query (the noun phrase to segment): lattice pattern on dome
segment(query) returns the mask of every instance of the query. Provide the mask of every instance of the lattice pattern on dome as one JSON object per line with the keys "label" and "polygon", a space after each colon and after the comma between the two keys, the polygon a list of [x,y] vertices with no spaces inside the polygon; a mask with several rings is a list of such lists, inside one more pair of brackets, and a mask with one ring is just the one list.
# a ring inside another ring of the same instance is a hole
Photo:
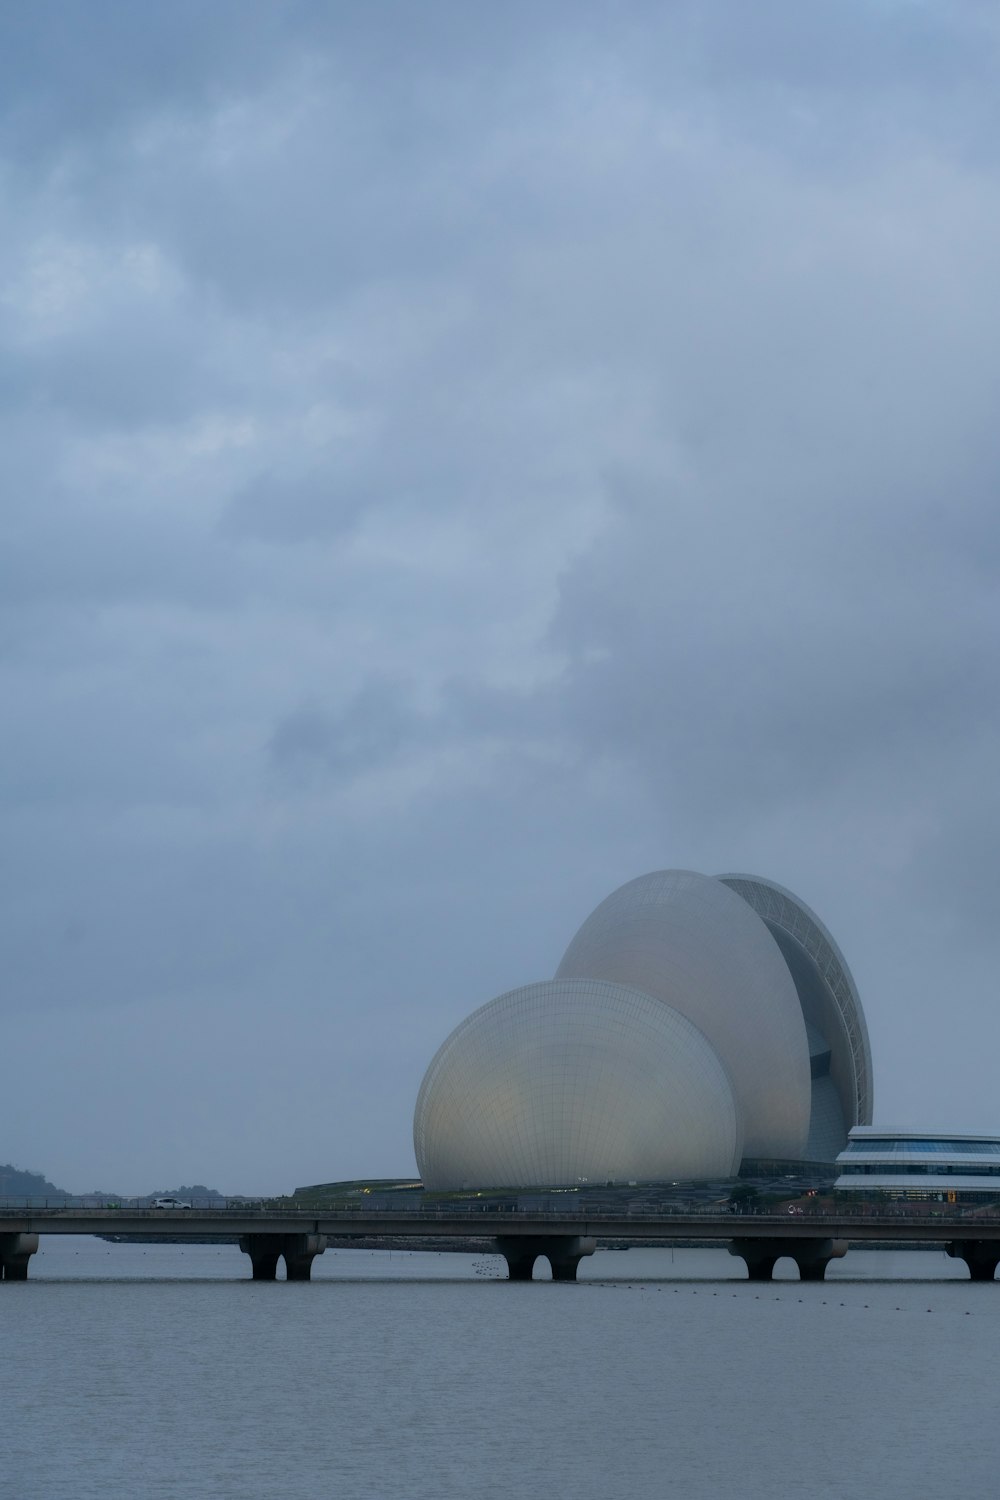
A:
{"label": "lattice pattern on dome", "polygon": [[414,1149],[425,1185],[438,1191],[474,1187],[537,1186],[589,1181],[672,1180],[726,1177],[737,1172],[743,1144],[742,1124],[727,1071],[702,1033],[683,1016],[645,994],[621,985],[587,979],[556,980],[525,986],[490,1001],[461,1023],[438,1051],[421,1086],[414,1117]]}

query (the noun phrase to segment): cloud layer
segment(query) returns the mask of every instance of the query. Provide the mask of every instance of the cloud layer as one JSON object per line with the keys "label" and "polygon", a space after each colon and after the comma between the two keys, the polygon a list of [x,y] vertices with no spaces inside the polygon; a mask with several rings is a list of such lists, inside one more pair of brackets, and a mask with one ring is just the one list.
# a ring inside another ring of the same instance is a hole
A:
{"label": "cloud layer", "polygon": [[191,1179],[243,1190],[413,1169],[409,1119],[425,1064],[454,1022],[501,990],[549,976],[576,925],[613,886],[657,866],[759,872],[794,888],[830,925],[853,968],[870,1018],[879,1122],[992,1130],[997,842],[1000,313],[993,288],[1000,243],[996,21],[990,6],[849,3],[821,13],[789,3],[526,7],[251,5],[136,7],[66,2],[5,18],[0,83],[0,514],[4,1017],[10,1068],[0,1152],[69,1186],[143,1190]]}

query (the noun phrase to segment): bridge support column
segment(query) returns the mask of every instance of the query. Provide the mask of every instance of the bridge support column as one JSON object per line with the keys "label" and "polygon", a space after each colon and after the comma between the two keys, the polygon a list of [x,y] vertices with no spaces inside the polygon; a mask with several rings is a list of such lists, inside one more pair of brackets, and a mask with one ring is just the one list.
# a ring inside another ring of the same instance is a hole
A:
{"label": "bridge support column", "polygon": [[580,1259],[594,1253],[596,1242],[593,1238],[575,1236],[543,1237],[499,1237],[495,1243],[508,1264],[508,1279],[512,1281],[531,1281],[535,1261],[539,1255],[545,1255],[549,1260],[553,1281],[575,1281]]}
{"label": "bridge support column", "polygon": [[316,1256],[324,1253],[327,1246],[326,1236],[315,1234],[285,1235],[282,1253],[285,1261],[287,1281],[309,1281],[311,1277],[311,1265]]}
{"label": "bridge support column", "polygon": [[575,1237],[549,1243],[546,1253],[549,1260],[554,1281],[576,1281],[578,1267],[581,1259],[594,1253],[597,1241],[591,1238]]}
{"label": "bridge support column", "polygon": [[302,1234],[282,1235],[261,1233],[244,1235],[240,1240],[240,1249],[251,1258],[253,1280],[276,1281],[278,1260],[284,1257],[287,1281],[309,1281],[314,1258],[325,1251],[327,1244],[326,1235]]}
{"label": "bridge support column", "polygon": [[733,1240],[728,1247],[730,1254],[745,1261],[749,1281],[766,1281],[771,1279],[778,1254],[773,1251],[768,1240]]}
{"label": "bridge support column", "polygon": [[529,1246],[520,1240],[497,1240],[497,1246],[507,1263],[509,1281],[532,1281],[534,1264],[538,1253],[537,1249]]}
{"label": "bridge support column", "polygon": [[972,1281],[994,1281],[997,1266],[1000,1262],[1000,1243],[985,1241],[953,1241],[946,1246],[946,1253],[951,1257],[964,1260],[967,1265]]}
{"label": "bridge support column", "polygon": [[776,1261],[785,1256],[795,1260],[802,1281],[820,1281],[824,1279],[829,1261],[844,1256],[847,1248],[847,1241],[830,1239],[815,1240],[766,1238],[733,1239],[729,1247],[729,1253],[746,1261],[749,1279],[755,1281],[771,1280]]}
{"label": "bridge support column", "polygon": [[797,1263],[801,1281],[821,1281],[825,1279],[826,1272],[831,1260],[842,1258],[847,1252],[847,1242],[843,1240],[826,1239],[821,1241],[798,1242],[798,1247],[790,1252]]}
{"label": "bridge support column", "polygon": [[269,1234],[249,1234],[241,1237],[239,1243],[240,1249],[250,1257],[252,1268],[252,1279],[256,1281],[272,1281],[276,1280],[277,1262],[283,1252],[285,1236]]}
{"label": "bridge support column", "polygon": [[28,1264],[31,1256],[37,1252],[39,1242],[38,1235],[34,1233],[0,1233],[0,1277],[6,1281],[23,1281],[28,1279]]}

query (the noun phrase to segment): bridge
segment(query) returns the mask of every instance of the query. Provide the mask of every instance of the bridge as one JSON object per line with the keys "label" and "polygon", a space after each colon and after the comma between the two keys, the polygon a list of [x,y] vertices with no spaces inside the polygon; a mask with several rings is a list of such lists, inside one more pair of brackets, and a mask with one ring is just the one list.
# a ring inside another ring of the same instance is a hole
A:
{"label": "bridge", "polygon": [[409,1209],[254,1206],[241,1202],[220,1206],[215,1202],[178,1210],[126,1206],[0,1204],[0,1280],[27,1280],[29,1263],[42,1235],[136,1236],[144,1239],[235,1242],[248,1257],[254,1280],[275,1280],[279,1258],[284,1260],[288,1281],[309,1281],[313,1262],[331,1241],[377,1240],[388,1248],[426,1247],[430,1241],[442,1249],[488,1249],[506,1259],[510,1280],[530,1280],[537,1257],[548,1257],[554,1281],[575,1281],[579,1262],[602,1243],[616,1246],[722,1244],[745,1262],[750,1280],[770,1280],[777,1259],[792,1257],[803,1280],[823,1280],[829,1262],[846,1254],[848,1243],[938,1245],[965,1263],[973,1280],[993,1280],[1000,1257],[1000,1215],[970,1211],[919,1217],[891,1211],[783,1214],[717,1212],[535,1212],[509,1208],[426,1205]]}

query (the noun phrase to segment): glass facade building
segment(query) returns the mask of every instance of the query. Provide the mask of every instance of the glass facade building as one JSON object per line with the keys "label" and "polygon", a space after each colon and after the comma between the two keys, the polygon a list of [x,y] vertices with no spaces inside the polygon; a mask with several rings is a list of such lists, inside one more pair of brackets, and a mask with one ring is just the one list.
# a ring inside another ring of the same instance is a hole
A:
{"label": "glass facade building", "polygon": [[976,1199],[1000,1199],[1000,1138],[953,1134],[938,1136],[855,1127],[846,1147],[837,1158],[839,1173],[833,1188],[838,1195],[870,1198],[876,1196],[903,1199],[932,1199],[955,1202]]}

